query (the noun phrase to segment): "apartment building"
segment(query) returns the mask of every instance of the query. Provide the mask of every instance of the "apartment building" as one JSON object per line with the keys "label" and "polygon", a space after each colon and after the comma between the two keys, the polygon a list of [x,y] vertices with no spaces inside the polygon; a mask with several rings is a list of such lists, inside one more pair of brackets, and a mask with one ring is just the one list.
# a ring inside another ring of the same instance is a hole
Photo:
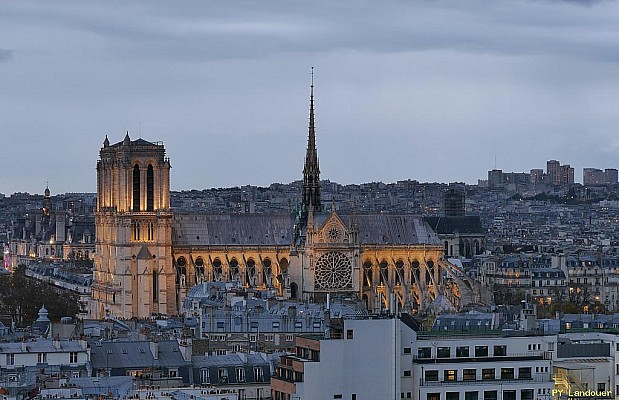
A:
{"label": "apartment building", "polygon": [[556,349],[556,336],[524,336],[521,331],[501,332],[489,333],[473,333],[465,334],[454,332],[445,335],[438,332],[420,332],[412,350],[415,354],[412,365],[412,371],[407,371],[414,376],[413,398],[422,400],[531,400],[544,397],[549,398],[553,385],[551,358]]}
{"label": "apartment building", "polygon": [[534,334],[530,331],[472,331],[466,332],[418,331],[410,317],[403,315],[396,318],[353,320],[341,320],[342,325],[325,335],[305,336],[297,338],[296,354],[282,357],[272,381],[273,398],[277,400],[304,399],[339,399],[408,398],[424,400],[531,400],[545,396],[549,399],[554,386],[551,361],[557,345],[557,337]]}

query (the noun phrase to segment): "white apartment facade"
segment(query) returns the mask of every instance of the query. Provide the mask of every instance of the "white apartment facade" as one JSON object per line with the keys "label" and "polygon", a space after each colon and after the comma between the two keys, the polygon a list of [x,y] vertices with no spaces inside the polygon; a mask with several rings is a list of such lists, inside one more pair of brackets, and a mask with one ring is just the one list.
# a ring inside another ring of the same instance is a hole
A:
{"label": "white apartment facade", "polygon": [[549,399],[554,385],[552,377],[552,360],[557,344],[557,336],[512,336],[498,333],[493,335],[458,334],[436,335],[431,332],[422,334],[416,341],[412,350],[415,355],[412,365],[412,374],[415,378],[412,398],[423,400],[522,400]]}
{"label": "white apartment facade", "polygon": [[347,399],[351,400],[372,399],[464,400],[549,400],[554,386],[552,375],[552,361],[557,345],[557,336],[523,336],[519,331],[507,333],[496,332],[492,335],[470,333],[466,336],[440,332],[416,332],[399,319],[386,319],[344,320],[341,338],[320,340],[316,339],[308,344],[303,337],[298,342],[296,355],[284,357],[272,382],[274,400],[307,399]]}

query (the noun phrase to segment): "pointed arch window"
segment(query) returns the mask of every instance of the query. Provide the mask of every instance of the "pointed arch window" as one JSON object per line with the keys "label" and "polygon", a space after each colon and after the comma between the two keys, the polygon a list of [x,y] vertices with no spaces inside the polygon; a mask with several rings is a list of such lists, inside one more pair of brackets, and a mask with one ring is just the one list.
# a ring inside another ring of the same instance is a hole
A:
{"label": "pointed arch window", "polygon": [[235,279],[236,277],[239,273],[239,264],[237,260],[233,258],[229,263],[230,273],[230,279]]}
{"label": "pointed arch window", "polygon": [[132,211],[140,211],[140,167],[136,164],[133,169],[133,177],[132,181],[133,185],[133,194]]}
{"label": "pointed arch window", "polygon": [[146,211],[154,211],[154,171],[153,166],[149,164],[147,170],[147,186],[146,201],[147,205]]}
{"label": "pointed arch window", "polygon": [[153,241],[155,240],[154,235],[154,225],[151,221],[148,225],[147,240],[149,241]]}
{"label": "pointed arch window", "polygon": [[159,286],[158,278],[159,278],[157,270],[153,270],[152,273],[152,287],[153,285],[152,292],[153,302],[158,302]]}
{"label": "pointed arch window", "polygon": [[141,239],[140,230],[140,226],[139,222],[135,221],[133,221],[132,224],[132,228],[133,234],[132,236],[134,241],[140,241]]}
{"label": "pointed arch window", "polygon": [[373,278],[372,263],[368,260],[366,260],[363,265],[364,277],[364,281],[363,279],[364,286],[369,287],[373,286]]}
{"label": "pointed arch window", "polygon": [[401,285],[404,278],[404,263],[402,260],[398,260],[395,264],[396,267],[395,272],[395,281],[396,285]]}

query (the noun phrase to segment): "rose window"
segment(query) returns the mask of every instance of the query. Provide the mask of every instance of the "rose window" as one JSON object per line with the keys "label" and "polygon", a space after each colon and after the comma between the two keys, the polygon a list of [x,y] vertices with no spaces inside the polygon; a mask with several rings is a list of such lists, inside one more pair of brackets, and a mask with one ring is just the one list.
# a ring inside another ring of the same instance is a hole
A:
{"label": "rose window", "polygon": [[340,231],[337,227],[334,226],[330,228],[327,233],[328,238],[331,242],[335,242],[339,240],[341,236],[341,232]]}
{"label": "rose window", "polygon": [[352,263],[350,257],[342,253],[334,252],[329,252],[320,256],[316,262],[315,275],[315,281],[316,289],[352,289]]}

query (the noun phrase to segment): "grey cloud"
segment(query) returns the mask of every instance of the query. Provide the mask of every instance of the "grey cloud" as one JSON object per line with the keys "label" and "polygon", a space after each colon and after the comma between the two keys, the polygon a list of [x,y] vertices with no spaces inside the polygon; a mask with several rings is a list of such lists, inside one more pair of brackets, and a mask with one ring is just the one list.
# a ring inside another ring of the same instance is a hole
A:
{"label": "grey cloud", "polygon": [[[375,4],[371,1],[342,2],[316,1],[309,8],[307,3],[274,1],[251,8],[247,2],[219,2],[216,7],[207,2],[185,2],[182,6],[164,2],[151,3],[147,6],[134,3],[117,3],[118,7],[107,7],[102,3],[78,7],[37,7],[14,10],[14,14],[40,19],[44,23],[53,23],[119,42],[115,51],[119,57],[147,57],[151,59],[180,59],[191,61],[262,58],[280,54],[311,52],[328,52],[345,50],[386,53],[450,50],[475,53],[518,54],[555,54],[616,61],[608,55],[619,53],[619,42],[613,13],[592,8],[585,12],[563,8],[551,7],[550,3],[595,4],[598,0],[566,0],[519,2],[492,2],[472,0],[466,2],[448,1]],[[611,3],[606,3],[609,8],[617,7]]]}
{"label": "grey cloud", "polygon": [[[146,139],[163,140],[173,160],[174,187],[182,189],[299,179],[307,126],[308,66],[317,66],[318,143],[325,177],[344,183],[408,178],[424,180],[465,180],[472,183],[489,169],[496,154],[505,169],[526,170],[554,157],[576,166],[599,157],[599,150],[581,146],[583,135],[598,134],[600,144],[612,138],[616,129],[616,94],[619,90],[615,62],[619,61],[619,3],[607,1],[543,0],[450,0],[377,2],[373,0],[316,0],[310,3],[293,0],[208,2],[202,0],[130,2],[115,0],[80,2],[61,0],[47,2],[24,0],[4,3],[0,9],[0,46],[18,49],[20,54],[0,69],[2,76],[0,132],[7,135],[26,130],[30,136],[15,141],[15,150],[0,160],[0,171],[11,171],[25,152],[42,159],[51,154],[77,154],[66,159],[76,166],[92,165],[105,133],[121,141],[127,128],[134,138],[139,125]],[[11,190],[40,190],[47,172],[66,180],[65,190],[94,190],[94,168],[49,167],[48,172],[32,165],[33,189],[11,180]],[[445,157],[445,142],[462,154],[473,154],[464,166],[460,157]],[[32,148],[31,142],[52,136],[57,140],[40,140],[48,152]],[[11,50],[2,50],[0,60],[11,59]],[[230,162],[231,158],[252,160],[251,169],[246,162]],[[411,148],[416,150],[414,163],[410,164]],[[72,139],[84,136],[84,144]],[[378,162],[388,154],[389,162]]]}
{"label": "grey cloud", "polygon": [[553,0],[559,2],[572,3],[587,6],[591,6],[595,4],[601,3],[604,0]]}
{"label": "grey cloud", "polygon": [[4,49],[0,48],[0,62],[5,61],[6,61],[11,58],[13,54],[13,50],[9,49]]}

